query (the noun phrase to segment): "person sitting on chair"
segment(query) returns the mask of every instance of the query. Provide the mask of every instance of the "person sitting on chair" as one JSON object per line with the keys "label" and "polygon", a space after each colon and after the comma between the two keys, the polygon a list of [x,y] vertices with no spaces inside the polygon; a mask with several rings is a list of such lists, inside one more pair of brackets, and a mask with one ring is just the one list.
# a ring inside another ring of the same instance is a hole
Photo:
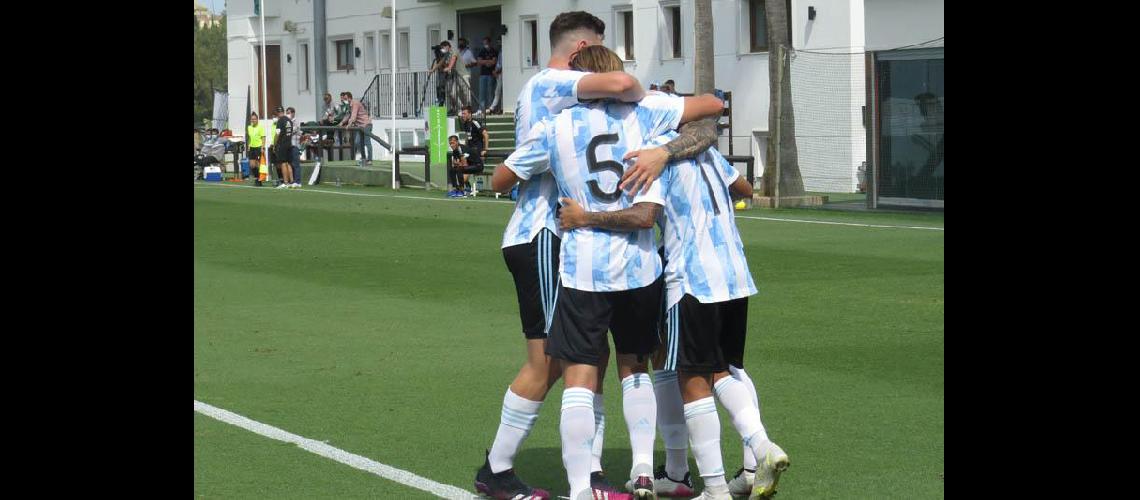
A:
{"label": "person sitting on chair", "polygon": [[477,154],[473,154],[471,149],[460,144],[458,136],[453,135],[449,137],[448,168],[449,183],[454,187],[447,195],[453,198],[460,198],[470,195],[470,189],[466,188],[467,182],[467,176],[471,174],[482,173],[484,169],[484,164],[481,157]]}

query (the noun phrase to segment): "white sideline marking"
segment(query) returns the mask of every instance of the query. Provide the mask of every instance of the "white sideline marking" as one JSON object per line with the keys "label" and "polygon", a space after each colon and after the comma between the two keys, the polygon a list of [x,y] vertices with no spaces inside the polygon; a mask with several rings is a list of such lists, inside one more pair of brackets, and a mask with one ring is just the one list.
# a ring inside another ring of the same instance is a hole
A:
{"label": "white sideline marking", "polygon": [[[484,200],[465,198],[452,199],[386,194],[355,193],[308,188],[293,191],[313,192],[351,196],[394,198],[449,202],[475,202],[516,204],[512,201],[498,200]],[[945,228],[917,226],[883,225],[829,221],[809,220],[737,215],[734,218],[745,219],[821,224],[879,228],[893,228],[943,231]],[[194,187],[221,187],[257,189],[267,191],[278,191],[271,187],[260,187],[244,185],[222,184],[203,184],[196,183]]]}
{"label": "white sideline marking", "polygon": [[882,225],[858,223],[850,223],[831,221],[803,220],[799,219],[791,219],[764,217],[759,217],[736,215],[737,218],[776,221],[809,223],[852,226],[882,228],[895,228],[912,229],[927,230],[944,231],[944,228],[934,227],[912,226],[886,225]]}
{"label": "white sideline marking", "polygon": [[[468,202],[501,203],[513,204],[516,203],[512,201],[496,200],[483,200],[464,198],[455,198],[457,199],[445,198],[425,197],[389,194],[380,194],[358,193],[325,190],[316,188],[305,187],[300,189],[293,189],[288,191],[312,192],[351,196],[413,199],[433,201],[450,202],[464,201]],[[196,184],[195,187],[218,187],[241,188],[247,188],[268,191],[279,191],[270,185],[268,188],[246,185],[238,185]]]}
{"label": "white sideline marking", "polygon": [[449,499],[477,499],[481,497],[456,487],[439,483],[412,473],[383,464],[359,455],[353,454],[322,442],[302,437],[272,426],[255,421],[223,409],[194,400],[195,411],[215,419],[250,431],[265,437],[294,444],[307,451],[399,483]]}

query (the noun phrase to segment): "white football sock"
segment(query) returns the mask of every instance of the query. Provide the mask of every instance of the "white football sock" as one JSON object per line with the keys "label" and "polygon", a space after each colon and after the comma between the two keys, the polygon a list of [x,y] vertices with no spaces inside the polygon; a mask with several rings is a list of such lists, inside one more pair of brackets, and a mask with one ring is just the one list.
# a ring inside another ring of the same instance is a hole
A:
{"label": "white football sock", "polygon": [[515,394],[508,388],[504,396],[502,408],[500,425],[488,457],[492,473],[498,473],[513,467],[513,460],[522,444],[533,427],[542,405],[542,401],[530,401]]}
{"label": "white football sock", "polygon": [[657,414],[658,424],[666,450],[666,460],[665,469],[668,477],[677,480],[682,480],[689,471],[688,462],[688,441],[689,437],[684,415],[684,406],[677,379],[677,372],[673,370],[658,370],[653,373],[654,392],[657,403]]}
{"label": "white football sock", "polygon": [[588,495],[591,489],[590,482],[590,467],[593,437],[594,435],[593,392],[585,388],[566,388],[563,394],[560,421],[560,430],[562,445],[562,457],[570,489],[570,498],[576,499],[584,493]]}
{"label": "white football sock", "polygon": [[[752,380],[744,369],[729,365],[729,370],[730,374],[745,385],[751,396],[754,405],[759,409],[758,397],[754,384]],[[751,449],[748,445],[743,445],[743,451],[742,453],[743,461],[742,465],[746,470],[755,471],[757,466],[757,461],[755,456]]]}
{"label": "white football sock", "polygon": [[595,424],[595,431],[592,452],[591,472],[602,471],[601,458],[604,445],[605,415],[604,406],[604,395],[597,392],[594,396],[594,405],[593,409]]}
{"label": "white football sock", "polygon": [[623,394],[623,413],[629,430],[632,456],[631,478],[635,478],[640,475],[653,475],[653,449],[656,430],[656,402],[650,378],[647,373],[635,373],[622,380]]}
{"label": "white football sock", "polygon": [[732,418],[733,425],[741,436],[744,444],[758,458],[762,456],[769,440],[760,418],[759,409],[755,406],[745,385],[734,377],[729,376],[721,379],[714,386],[714,390],[718,399]]}
{"label": "white football sock", "polygon": [[713,397],[710,396],[684,405],[684,415],[690,438],[692,451],[698,467],[699,472],[707,488],[719,485],[726,485],[720,446],[720,423]]}

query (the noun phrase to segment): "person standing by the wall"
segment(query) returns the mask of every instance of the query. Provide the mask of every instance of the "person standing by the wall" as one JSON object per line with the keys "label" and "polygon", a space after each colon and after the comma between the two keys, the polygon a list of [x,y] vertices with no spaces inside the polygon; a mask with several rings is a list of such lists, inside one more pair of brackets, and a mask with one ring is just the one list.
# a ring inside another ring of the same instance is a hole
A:
{"label": "person standing by the wall", "polygon": [[493,96],[495,82],[493,74],[499,55],[498,50],[492,45],[492,41],[490,37],[483,37],[483,46],[478,55],[478,62],[480,66],[479,97],[479,109],[488,113],[490,112],[490,107]]}
{"label": "person standing by the wall", "polygon": [[352,135],[355,139],[352,149],[354,158],[357,151],[357,144],[360,145],[361,158],[358,165],[362,166],[367,165],[371,165],[372,159],[372,147],[371,143],[372,123],[368,109],[358,100],[352,98],[351,92],[345,92],[344,95],[350,104],[350,111],[340,124],[343,127],[357,127],[362,130],[355,131]]}

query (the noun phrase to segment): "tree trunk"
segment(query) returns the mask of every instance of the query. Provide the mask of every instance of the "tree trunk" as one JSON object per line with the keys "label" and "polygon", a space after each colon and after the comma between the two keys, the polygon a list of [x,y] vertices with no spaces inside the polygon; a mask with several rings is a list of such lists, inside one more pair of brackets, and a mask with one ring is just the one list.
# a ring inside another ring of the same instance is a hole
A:
{"label": "tree trunk", "polygon": [[[804,195],[804,188],[798,164],[798,156],[795,138],[795,124],[790,85],[790,59],[787,49],[784,53],[782,75],[778,75],[777,61],[780,47],[791,47],[786,0],[765,0],[766,21],[769,52],[769,86],[770,90],[769,125],[770,136],[767,149],[767,157],[772,164],[765,166],[763,176],[763,188],[765,196],[775,196],[775,173],[776,143],[780,144],[779,159],[780,164],[779,195],[783,197]],[[776,107],[776,102],[780,100],[780,111]],[[774,135],[778,127],[779,138]]]}
{"label": "tree trunk", "polygon": [[713,58],[714,52],[713,27],[711,0],[696,0],[694,20],[695,24],[694,94],[699,95],[713,92],[715,86],[714,81],[714,62]]}

